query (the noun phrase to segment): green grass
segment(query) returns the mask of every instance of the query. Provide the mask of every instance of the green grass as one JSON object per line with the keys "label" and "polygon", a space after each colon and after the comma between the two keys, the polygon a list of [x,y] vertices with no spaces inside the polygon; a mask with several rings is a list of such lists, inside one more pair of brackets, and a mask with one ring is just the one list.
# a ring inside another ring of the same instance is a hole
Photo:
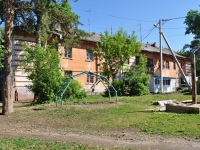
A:
{"label": "green grass", "polygon": [[45,141],[33,139],[28,139],[20,138],[18,139],[0,139],[0,150],[23,150],[27,149],[42,150],[122,150],[128,150],[128,148],[117,148],[113,147],[109,148],[97,147],[92,147],[87,145],[79,144],[72,142],[71,143],[67,142],[49,141]]}
{"label": "green grass", "polygon": [[[62,108],[60,105],[57,108],[54,103],[46,105],[37,105],[29,107],[16,107],[14,114],[7,117],[5,121],[19,126],[28,123],[34,125],[34,128],[38,128],[38,129],[43,131],[47,128],[53,132],[77,132],[93,134],[103,134],[107,133],[112,135],[112,131],[123,130],[128,130],[140,132],[147,134],[154,134],[167,136],[180,137],[190,137],[200,139],[200,115],[196,114],[181,114],[161,112],[157,110],[161,107],[152,105],[152,101],[167,100],[179,101],[186,100],[191,100],[192,96],[187,93],[175,92],[176,93],[160,94],[151,94],[143,96],[125,97],[119,97],[119,101],[116,105],[114,96],[110,102],[108,97],[103,97],[100,95],[90,96],[86,99],[80,100],[76,103],[72,102],[65,102]],[[58,143],[56,144],[51,142],[43,146],[52,145],[57,147],[52,149],[62,149],[62,146],[72,146],[74,150],[77,147],[84,147],[81,149],[88,149],[88,147],[85,148],[83,145],[78,144],[71,143],[73,144]],[[0,150],[4,143],[11,144],[8,142],[14,143],[15,146],[21,146],[16,144],[18,143],[25,144],[29,142],[23,142],[25,139],[18,139],[15,143],[15,140],[10,140],[0,141]],[[32,143],[25,147],[25,149],[33,145],[42,145],[44,144],[36,144]],[[48,147],[40,147],[43,149],[48,149]],[[97,107],[97,106],[103,104],[103,107]],[[17,150],[17,147],[12,148]],[[22,140],[22,142],[19,142],[18,140]],[[42,142],[40,141],[33,141],[36,142]]]}

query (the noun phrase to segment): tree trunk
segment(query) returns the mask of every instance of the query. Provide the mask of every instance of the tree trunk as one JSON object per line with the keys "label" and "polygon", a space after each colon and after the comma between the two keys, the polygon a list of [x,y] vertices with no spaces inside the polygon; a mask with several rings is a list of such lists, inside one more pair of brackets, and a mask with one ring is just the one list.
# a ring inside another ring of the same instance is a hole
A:
{"label": "tree trunk", "polygon": [[4,56],[4,67],[3,72],[2,87],[2,91],[3,107],[2,111],[3,115],[9,114],[13,112],[13,104],[14,96],[13,83],[12,68],[11,64],[12,58],[12,35],[13,31],[14,13],[14,4],[13,6],[14,0],[6,0],[5,3],[6,9],[6,13],[5,32],[5,46],[6,52]]}

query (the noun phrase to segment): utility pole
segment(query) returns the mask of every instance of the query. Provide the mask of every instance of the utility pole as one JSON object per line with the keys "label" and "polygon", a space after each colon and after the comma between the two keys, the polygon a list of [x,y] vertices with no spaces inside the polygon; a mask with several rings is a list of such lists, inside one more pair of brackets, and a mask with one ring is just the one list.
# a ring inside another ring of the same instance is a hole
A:
{"label": "utility pole", "polygon": [[197,93],[196,78],[196,65],[195,56],[194,52],[191,56],[192,60],[191,66],[192,78],[192,102],[193,104],[197,104]]}
{"label": "utility pole", "polygon": [[90,31],[90,14],[91,10],[87,10],[89,11],[85,11],[89,13],[88,23],[89,33]]}
{"label": "utility pole", "polygon": [[163,61],[162,46],[162,21],[160,18],[159,23],[159,31],[160,45],[160,92],[163,93],[163,76],[162,72],[163,68]]}
{"label": "utility pole", "polygon": [[140,25],[140,36],[141,42],[142,44],[142,40],[141,29],[141,22]]}

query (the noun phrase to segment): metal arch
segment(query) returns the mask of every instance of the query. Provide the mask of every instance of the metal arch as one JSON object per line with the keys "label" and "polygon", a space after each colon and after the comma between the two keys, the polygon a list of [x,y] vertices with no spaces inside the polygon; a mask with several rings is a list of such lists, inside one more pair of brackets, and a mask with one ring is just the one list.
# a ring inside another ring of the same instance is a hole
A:
{"label": "metal arch", "polygon": [[109,99],[111,99],[111,96],[109,88],[107,88],[107,87],[102,79],[106,79],[105,80],[108,84],[109,85],[110,85],[115,92],[116,98],[116,102],[118,101],[118,97],[117,92],[116,90],[106,77],[96,73],[89,71],[84,71],[84,72],[77,74],[73,76],[67,77],[66,78],[63,82],[58,90],[55,95],[56,95],[56,107],[58,104],[58,99],[60,99],[61,105],[62,107],[63,103],[63,95],[66,91],[73,79],[82,75],[86,74],[90,76],[94,76],[99,79],[90,87],[95,87],[100,81],[108,91],[109,93]]}

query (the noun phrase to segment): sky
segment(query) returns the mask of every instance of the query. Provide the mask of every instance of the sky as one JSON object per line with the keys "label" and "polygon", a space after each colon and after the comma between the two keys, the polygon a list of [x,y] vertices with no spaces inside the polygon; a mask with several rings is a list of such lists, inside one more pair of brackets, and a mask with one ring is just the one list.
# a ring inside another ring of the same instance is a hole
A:
{"label": "sky", "polygon": [[[73,12],[77,14],[80,18],[79,19],[83,26],[78,27],[81,29],[89,32],[102,33],[102,34],[107,30],[113,34],[121,27],[131,35],[132,31],[135,31],[135,35],[137,36],[137,40],[145,44],[148,42],[148,44],[156,43],[158,47],[160,45],[159,40],[159,29],[154,27],[154,24],[158,24],[159,20],[169,20],[167,21],[163,21],[162,30],[168,41],[172,49],[175,51],[181,50],[185,44],[189,44],[193,39],[194,35],[185,35],[186,28],[186,24],[184,24],[185,17],[189,10],[200,10],[200,0],[79,0],[75,3],[74,0],[69,0]],[[167,48],[166,42],[162,38],[162,44],[164,48]]]}

